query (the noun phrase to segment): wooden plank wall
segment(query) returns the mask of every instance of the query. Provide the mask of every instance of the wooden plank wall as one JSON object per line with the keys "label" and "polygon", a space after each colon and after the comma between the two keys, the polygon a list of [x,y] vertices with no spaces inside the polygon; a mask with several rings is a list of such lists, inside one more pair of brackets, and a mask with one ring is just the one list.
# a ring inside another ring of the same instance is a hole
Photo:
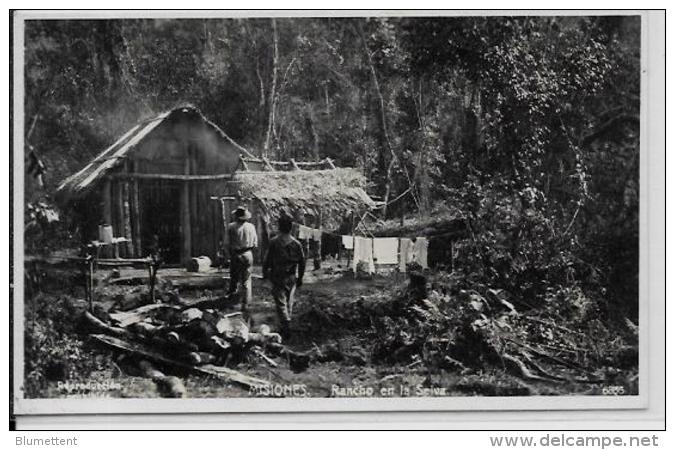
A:
{"label": "wooden plank wall", "polygon": [[[225,239],[225,230],[223,224],[223,210],[219,201],[211,200],[210,197],[218,194],[222,189],[222,181],[205,181],[188,181],[191,240],[191,256],[208,256],[213,259],[217,253],[220,241]],[[225,220],[229,220],[230,212],[226,203]]]}
{"label": "wooden plank wall", "polygon": [[[211,196],[227,195],[229,191],[226,180],[193,180],[189,181],[177,181],[180,185],[180,209],[174,212],[180,219],[183,235],[178,245],[182,252],[181,260],[185,261],[188,257],[205,255],[215,259],[220,241],[225,239],[225,231],[223,225],[223,214],[226,220],[230,221],[230,210],[235,208],[238,202],[227,202],[224,213],[219,201],[210,200]],[[129,239],[129,243],[119,246],[119,257],[143,257],[142,226],[143,205],[141,190],[145,188],[137,179],[120,177],[124,173],[135,173],[138,168],[148,165],[146,161],[130,161],[127,166],[117,170],[102,183],[103,220],[113,226],[114,237],[125,237]],[[194,158],[188,158],[182,172],[188,174],[193,172]]]}
{"label": "wooden plank wall", "polygon": [[[173,212],[181,217],[181,226],[183,233],[188,232],[178,244],[184,253],[180,259],[204,255],[215,258],[221,241],[227,244],[224,223],[232,222],[231,211],[242,203],[248,207],[253,216],[251,222],[256,228],[258,234],[259,246],[254,256],[257,263],[264,257],[274,224],[269,223],[266,212],[256,200],[240,201],[226,201],[224,210],[219,201],[211,200],[210,196],[226,196],[230,190],[226,186],[226,181],[218,180],[181,181],[181,209]],[[142,226],[143,205],[141,201],[143,185],[136,180],[112,177],[105,182],[102,187],[104,209],[102,218],[112,225],[115,237],[128,237],[129,243],[119,246],[120,257],[143,257]]]}

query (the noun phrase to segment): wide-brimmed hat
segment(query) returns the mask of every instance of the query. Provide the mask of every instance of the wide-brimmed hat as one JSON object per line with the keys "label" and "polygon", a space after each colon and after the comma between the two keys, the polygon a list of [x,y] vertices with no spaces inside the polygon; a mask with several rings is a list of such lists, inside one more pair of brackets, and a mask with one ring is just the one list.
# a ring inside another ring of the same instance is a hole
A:
{"label": "wide-brimmed hat", "polygon": [[233,211],[232,212],[233,217],[242,219],[247,220],[251,218],[252,216],[245,206],[239,206]]}

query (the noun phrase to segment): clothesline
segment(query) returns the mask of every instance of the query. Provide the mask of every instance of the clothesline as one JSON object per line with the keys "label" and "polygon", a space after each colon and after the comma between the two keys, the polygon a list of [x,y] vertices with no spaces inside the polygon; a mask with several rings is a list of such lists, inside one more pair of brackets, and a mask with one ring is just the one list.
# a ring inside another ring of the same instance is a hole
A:
{"label": "clothesline", "polygon": [[398,269],[402,272],[406,272],[408,264],[413,263],[417,263],[423,268],[428,268],[427,256],[428,250],[428,242],[427,238],[421,237],[413,239],[393,237],[381,238],[353,237],[353,257],[351,266],[354,272],[358,271],[359,264],[362,262],[361,269],[371,273],[375,270],[375,265],[398,265]]}
{"label": "clothesline", "polygon": [[[337,233],[332,232],[323,230],[323,229],[320,230],[295,222],[292,224],[298,226],[302,225],[302,226],[313,230],[317,230],[324,234],[336,237],[349,236],[358,236],[367,237],[364,232],[364,235]],[[400,236],[376,236],[368,230],[364,230],[369,233],[371,238],[403,238]],[[414,237],[409,239],[415,239]],[[357,226],[356,228],[358,228],[358,224]]]}
{"label": "clothesline", "polygon": [[371,236],[363,236],[338,234],[317,229],[293,222],[293,229],[299,239],[305,239],[317,241],[321,241],[324,235],[339,238],[338,253],[340,244],[344,249],[352,251],[351,264],[352,270],[356,273],[359,263],[363,263],[360,269],[372,273],[375,269],[375,264],[382,265],[398,265],[400,272],[405,272],[408,264],[415,262],[424,268],[428,268],[427,259],[428,241],[426,237],[409,238],[391,237],[374,237],[369,230],[365,229]]}

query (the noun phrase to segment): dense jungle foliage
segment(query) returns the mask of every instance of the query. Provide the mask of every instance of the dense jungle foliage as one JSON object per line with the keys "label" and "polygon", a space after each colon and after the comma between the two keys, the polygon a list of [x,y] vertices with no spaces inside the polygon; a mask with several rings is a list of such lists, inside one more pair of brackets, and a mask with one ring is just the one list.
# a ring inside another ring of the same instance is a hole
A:
{"label": "dense jungle foliage", "polygon": [[[329,156],[339,165],[361,167],[371,184],[370,192],[392,202],[382,213],[387,218],[406,216],[425,217],[444,207],[456,210],[468,223],[469,237],[457,245],[455,267],[473,290],[502,289],[518,306],[566,305],[601,317],[637,320],[640,66],[640,17],[503,17],[409,18],[310,18],[175,20],[69,20],[27,21],[25,33],[25,94],[26,152],[34,148],[46,166],[45,189],[28,184],[26,200],[37,206],[29,214],[44,210],[56,185],[140,120],[179,104],[192,103],[242,145],[272,159],[312,160]],[[27,231],[27,251],[62,246],[66,229],[46,232],[38,225]],[[69,212],[61,211],[59,224],[69,226]]]}

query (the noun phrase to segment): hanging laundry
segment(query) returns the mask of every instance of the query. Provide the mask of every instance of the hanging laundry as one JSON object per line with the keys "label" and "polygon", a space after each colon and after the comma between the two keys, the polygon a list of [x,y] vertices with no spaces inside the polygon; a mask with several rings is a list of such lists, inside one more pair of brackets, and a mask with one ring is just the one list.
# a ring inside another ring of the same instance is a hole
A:
{"label": "hanging laundry", "polygon": [[329,255],[338,258],[339,256],[341,243],[342,243],[341,236],[329,233],[323,233],[321,239],[321,256],[325,257]]}
{"label": "hanging laundry", "polygon": [[353,236],[350,236],[344,235],[340,238],[342,238],[342,244],[345,249],[350,250],[354,248],[354,240]]}
{"label": "hanging laundry", "polygon": [[306,240],[310,239],[312,235],[311,228],[308,227],[303,225],[299,225],[298,228],[298,239],[302,240]]}
{"label": "hanging laundry", "polygon": [[317,242],[321,242],[322,238],[322,233],[320,229],[314,229],[312,228],[310,232],[311,234],[311,239],[312,239]]}
{"label": "hanging laundry", "polygon": [[413,257],[412,249],[413,245],[411,238],[401,238],[400,241],[399,269],[402,272],[406,272],[407,268],[407,264],[411,262]]}
{"label": "hanging laundry", "polygon": [[373,240],[370,238],[354,237],[354,256],[352,262],[352,268],[355,273],[357,270],[357,265],[361,262],[365,262],[365,268],[367,273],[374,273],[373,248]]}
{"label": "hanging laundry", "polygon": [[316,241],[312,239],[311,238],[308,242],[308,249],[307,258],[312,259],[320,259],[319,250],[319,241]]}
{"label": "hanging laundry", "polygon": [[427,260],[428,242],[427,238],[423,237],[418,237],[413,244],[413,261],[419,264],[423,268],[428,268]]}
{"label": "hanging laundry", "polygon": [[373,238],[373,256],[377,264],[396,264],[398,261],[398,248],[399,238]]}

